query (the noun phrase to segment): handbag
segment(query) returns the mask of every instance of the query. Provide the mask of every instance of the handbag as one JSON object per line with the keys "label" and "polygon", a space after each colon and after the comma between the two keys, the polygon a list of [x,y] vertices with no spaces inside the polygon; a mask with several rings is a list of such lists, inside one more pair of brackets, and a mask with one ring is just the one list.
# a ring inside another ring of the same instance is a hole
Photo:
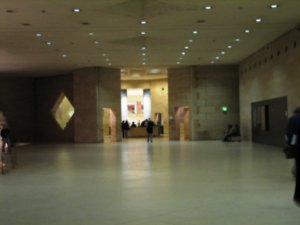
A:
{"label": "handbag", "polygon": [[288,159],[292,159],[296,157],[295,156],[296,147],[291,145],[285,145],[283,149],[283,153],[284,153],[286,158]]}

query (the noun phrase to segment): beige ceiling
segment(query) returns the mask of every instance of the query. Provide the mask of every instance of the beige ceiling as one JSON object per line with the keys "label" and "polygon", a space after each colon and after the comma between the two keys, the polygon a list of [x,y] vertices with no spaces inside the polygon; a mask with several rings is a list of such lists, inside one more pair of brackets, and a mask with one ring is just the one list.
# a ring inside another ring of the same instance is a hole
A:
{"label": "beige ceiling", "polygon": [[[300,0],[286,0],[276,1],[280,7],[276,9],[270,9],[269,6],[273,1],[268,0],[137,0],[0,0],[0,74],[33,75],[37,76],[68,73],[77,68],[98,66],[118,68],[164,68],[189,65],[208,65],[213,60],[217,64],[236,64],[266,44],[275,39],[297,25],[300,20]],[[202,9],[207,5],[212,5],[214,9],[209,11]],[[74,7],[79,7],[82,11],[78,13],[71,12]],[[185,46],[189,46],[185,56],[180,55]],[[148,23],[144,26],[138,22],[144,18]],[[257,17],[263,18],[261,23],[254,22]],[[193,35],[192,30],[198,30],[198,35]],[[141,30],[147,32],[145,36],[140,35]],[[244,29],[250,29],[250,33],[246,34]],[[41,33],[42,37],[36,37],[36,33]],[[53,44],[50,46],[46,45],[49,40]],[[236,42],[235,38],[240,38],[240,42]],[[232,45],[232,49],[228,49],[227,45]],[[142,46],[146,46],[146,50],[141,50]],[[61,57],[64,53],[68,57]],[[220,54],[225,50],[225,55]],[[146,56],[141,56],[144,51]],[[96,40],[100,44],[94,44]],[[188,41],[192,39],[192,44]],[[219,60],[214,59],[219,56]],[[141,64],[146,61],[146,65]],[[93,35],[89,35],[92,31]]]}

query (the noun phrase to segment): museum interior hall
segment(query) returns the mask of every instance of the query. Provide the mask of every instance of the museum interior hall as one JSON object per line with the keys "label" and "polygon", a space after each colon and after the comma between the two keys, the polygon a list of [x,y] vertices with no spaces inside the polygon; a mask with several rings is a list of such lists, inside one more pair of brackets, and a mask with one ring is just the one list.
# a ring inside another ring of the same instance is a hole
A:
{"label": "museum interior hall", "polygon": [[[283,152],[288,119],[300,104],[300,0],[240,0],[4,0],[0,0],[0,165],[1,170],[0,181],[0,224],[15,225],[97,225],[209,225],[269,225],[298,225],[300,220],[299,206],[293,202],[295,183],[295,159],[287,159]],[[8,130],[8,138],[1,133]]]}

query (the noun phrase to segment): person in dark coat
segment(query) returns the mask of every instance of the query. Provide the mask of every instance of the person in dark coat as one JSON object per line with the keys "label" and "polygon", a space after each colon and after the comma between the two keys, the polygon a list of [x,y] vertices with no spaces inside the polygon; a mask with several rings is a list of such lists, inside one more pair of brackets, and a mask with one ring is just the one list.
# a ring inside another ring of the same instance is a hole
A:
{"label": "person in dark coat", "polygon": [[293,112],[294,115],[289,118],[286,132],[287,144],[293,146],[295,150],[295,157],[296,181],[294,196],[294,201],[300,208],[300,107],[297,107]]}
{"label": "person in dark coat", "polygon": [[152,122],[150,118],[149,121],[148,119],[146,123],[147,137],[147,142],[151,141],[150,142],[152,143],[153,139],[153,129],[154,125],[155,125],[153,121]]}
{"label": "person in dark coat", "polygon": [[2,143],[3,147],[2,145],[2,149],[4,152],[6,148],[5,148],[6,146],[9,150],[10,144],[10,131],[7,125],[8,124],[3,124],[2,126],[1,133]]}

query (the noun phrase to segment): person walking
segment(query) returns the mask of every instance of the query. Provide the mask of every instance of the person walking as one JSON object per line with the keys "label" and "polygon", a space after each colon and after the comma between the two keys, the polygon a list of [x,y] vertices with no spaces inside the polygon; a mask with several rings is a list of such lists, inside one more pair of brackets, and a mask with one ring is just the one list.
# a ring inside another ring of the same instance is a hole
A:
{"label": "person walking", "polygon": [[294,194],[293,198],[296,205],[297,204],[300,208],[300,107],[298,107],[294,109],[293,114],[288,120],[287,130],[286,132],[287,144],[291,146],[292,146],[295,151],[295,172],[296,182]]}
{"label": "person walking", "polygon": [[154,122],[149,119],[149,121],[148,119],[146,123],[147,137],[147,142],[151,142],[152,144],[153,138],[153,132]]}

